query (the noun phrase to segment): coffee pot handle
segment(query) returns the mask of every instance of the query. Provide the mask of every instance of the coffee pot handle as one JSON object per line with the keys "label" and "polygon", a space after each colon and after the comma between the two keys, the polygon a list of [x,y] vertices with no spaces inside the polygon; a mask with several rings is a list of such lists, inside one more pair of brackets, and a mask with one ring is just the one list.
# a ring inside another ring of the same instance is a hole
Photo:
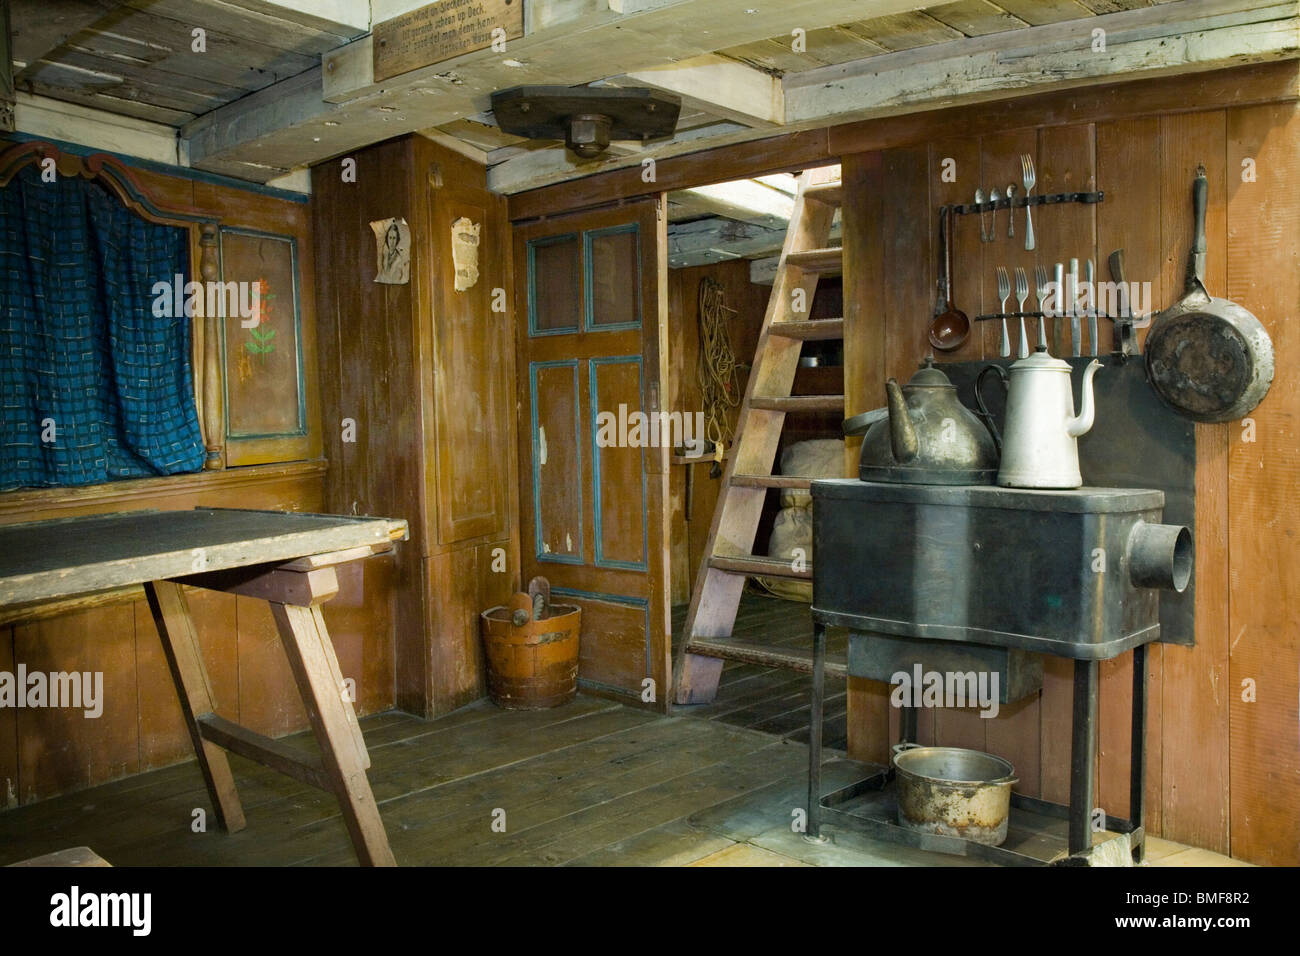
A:
{"label": "coffee pot handle", "polygon": [[994,418],[985,404],[982,392],[984,378],[991,370],[997,374],[1005,391],[1009,388],[1007,371],[1001,365],[989,364],[982,369],[977,376],[975,384],[975,397],[978,408],[977,414],[981,418],[991,434],[997,452],[1000,459],[1002,448],[1002,440],[994,422]]}

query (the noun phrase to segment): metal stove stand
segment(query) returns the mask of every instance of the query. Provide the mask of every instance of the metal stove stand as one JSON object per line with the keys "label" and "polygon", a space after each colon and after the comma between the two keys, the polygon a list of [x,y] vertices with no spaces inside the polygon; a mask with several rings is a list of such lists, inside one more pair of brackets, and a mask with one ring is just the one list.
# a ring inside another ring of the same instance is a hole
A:
{"label": "metal stove stand", "polygon": [[[821,840],[821,825],[826,817],[877,838],[932,851],[979,858],[1000,865],[1037,866],[1049,862],[1041,857],[1002,847],[990,846],[951,836],[923,833],[898,825],[892,818],[892,801],[883,802],[890,812],[863,815],[840,810],[846,803],[870,791],[884,789],[892,775],[892,769],[879,767],[857,782],[824,795],[820,795],[827,619],[815,607],[812,611],[814,664],[812,688],[808,790],[808,839]],[[1100,659],[1074,659],[1070,802],[1068,806],[1013,793],[1012,808],[1068,821],[1067,856],[1056,861],[1060,865],[1088,865],[1092,848],[1092,813],[1094,802]],[[1105,829],[1129,836],[1133,862],[1141,862],[1144,856],[1145,733],[1147,698],[1147,642],[1133,647],[1133,667],[1129,820],[1106,816]],[[901,739],[916,740],[916,709],[904,708]]]}

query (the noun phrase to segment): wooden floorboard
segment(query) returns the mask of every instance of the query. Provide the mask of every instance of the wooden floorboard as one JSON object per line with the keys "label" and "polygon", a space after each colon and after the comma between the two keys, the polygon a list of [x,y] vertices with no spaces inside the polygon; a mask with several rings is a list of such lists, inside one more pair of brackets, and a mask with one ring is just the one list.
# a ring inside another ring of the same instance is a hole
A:
{"label": "wooden floorboard", "polygon": [[[828,825],[829,843],[815,846],[804,841],[795,823],[806,801],[807,679],[789,672],[741,665],[726,668],[716,703],[667,716],[586,695],[547,711],[504,711],[485,699],[432,722],[392,712],[360,720],[372,759],[369,778],[398,863],[405,865],[654,865],[970,865],[968,860],[911,850]],[[200,772],[192,761],[0,813],[0,865],[85,845],[116,866],[355,865],[355,858],[334,797],[241,758],[230,759],[249,822],[238,834],[193,827],[196,809],[212,817]],[[793,642],[800,606],[761,598],[745,603],[747,626],[762,626]],[[1152,844],[1154,865],[1202,865],[1233,862],[1163,841]],[[845,723],[843,682],[827,682],[827,738],[842,739]],[[853,764],[830,759],[823,772],[826,790],[846,783]],[[309,734],[296,734],[283,741],[309,754],[316,748]]]}

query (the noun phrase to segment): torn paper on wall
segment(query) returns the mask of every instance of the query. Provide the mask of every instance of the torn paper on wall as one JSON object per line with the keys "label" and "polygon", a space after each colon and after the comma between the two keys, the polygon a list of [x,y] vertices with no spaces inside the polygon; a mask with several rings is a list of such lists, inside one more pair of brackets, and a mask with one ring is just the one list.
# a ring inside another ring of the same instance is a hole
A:
{"label": "torn paper on wall", "polygon": [[464,291],[474,286],[479,278],[478,258],[481,224],[474,223],[466,217],[461,217],[452,224],[452,253],[455,272],[454,284],[456,291]]}

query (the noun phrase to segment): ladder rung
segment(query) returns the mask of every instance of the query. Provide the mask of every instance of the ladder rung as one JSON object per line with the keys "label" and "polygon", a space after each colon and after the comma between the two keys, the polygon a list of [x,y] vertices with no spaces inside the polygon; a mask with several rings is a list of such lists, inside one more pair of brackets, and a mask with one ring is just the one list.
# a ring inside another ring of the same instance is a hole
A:
{"label": "ladder rung", "polygon": [[778,475],[741,475],[732,475],[730,482],[732,486],[762,488],[799,489],[808,490],[813,479],[805,477]]}
{"label": "ladder rung", "polygon": [[776,398],[764,397],[752,397],[749,404],[751,408],[756,409],[792,412],[843,411],[845,400],[844,395],[800,395]]}
{"label": "ladder rung", "polygon": [[786,321],[775,321],[770,324],[768,330],[770,334],[792,339],[805,340],[831,340],[843,338],[844,318],[832,318],[830,319]]}
{"label": "ladder rung", "polygon": [[843,201],[843,188],[841,182],[829,182],[807,187],[803,194],[805,198],[812,198],[833,206],[841,206]]}
{"label": "ladder rung", "polygon": [[754,576],[763,576],[807,580],[812,579],[812,565],[805,565],[803,570],[794,570],[791,563],[785,560],[751,555],[739,556],[729,556],[715,555],[709,558],[710,567],[726,572]]}
{"label": "ladder rung", "polygon": [[[729,638],[712,638],[694,637],[685,645],[688,653],[766,666],[785,668],[803,673],[813,673],[813,655],[811,649],[792,647],[777,647]],[[825,672],[828,676],[847,677],[847,669],[845,661],[827,658]]]}
{"label": "ladder rung", "polygon": [[829,247],[825,248],[791,252],[785,256],[785,264],[789,266],[795,266],[806,272],[826,273],[840,271],[842,267],[842,247]]}

